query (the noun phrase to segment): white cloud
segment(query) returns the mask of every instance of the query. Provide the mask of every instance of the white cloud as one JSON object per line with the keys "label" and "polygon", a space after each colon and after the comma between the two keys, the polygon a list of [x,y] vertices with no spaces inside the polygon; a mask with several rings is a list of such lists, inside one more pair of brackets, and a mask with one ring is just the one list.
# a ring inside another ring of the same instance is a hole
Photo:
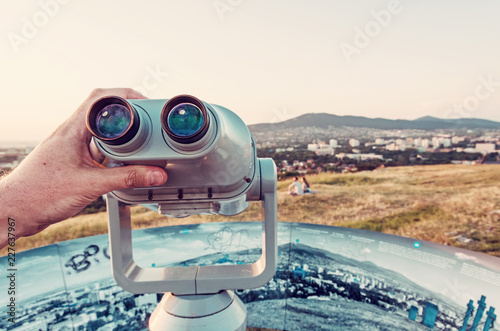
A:
{"label": "white cloud", "polygon": [[460,260],[464,260],[471,261],[477,263],[479,263],[479,260],[475,257],[459,252],[456,252],[454,256]]}
{"label": "white cloud", "polygon": [[360,253],[363,254],[369,254],[373,252],[368,248],[365,248],[361,250]]}

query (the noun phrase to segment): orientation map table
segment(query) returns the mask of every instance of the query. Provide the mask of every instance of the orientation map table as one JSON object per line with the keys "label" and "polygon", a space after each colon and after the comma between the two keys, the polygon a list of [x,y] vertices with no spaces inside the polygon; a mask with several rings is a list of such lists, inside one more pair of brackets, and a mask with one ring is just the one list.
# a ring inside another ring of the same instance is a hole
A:
{"label": "orientation map table", "polygon": [[[289,330],[471,330],[492,330],[496,317],[494,308],[500,308],[500,258],[428,242],[363,230],[298,223],[278,223],[279,264],[275,277],[262,288],[235,291],[248,308],[248,326]],[[0,330],[146,330],[150,316],[163,294],[134,295],[122,290],[112,278],[107,234],[63,242],[16,254],[16,319],[8,321],[9,296],[0,295]],[[229,264],[245,264],[254,262],[261,256],[262,222],[235,222],[163,227],[133,231],[134,258],[139,266],[154,267]],[[9,277],[0,277],[0,287],[4,293],[9,286]],[[8,257],[1,257],[0,262],[3,270],[7,269]]]}

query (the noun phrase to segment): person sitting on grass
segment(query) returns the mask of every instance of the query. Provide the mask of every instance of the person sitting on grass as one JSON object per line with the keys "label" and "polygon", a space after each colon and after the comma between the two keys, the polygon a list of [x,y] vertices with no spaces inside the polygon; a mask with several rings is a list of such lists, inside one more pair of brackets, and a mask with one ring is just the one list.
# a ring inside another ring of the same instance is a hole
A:
{"label": "person sitting on grass", "polygon": [[304,193],[303,188],[299,181],[299,179],[298,177],[294,177],[294,179],[293,183],[289,185],[289,190],[288,194],[291,195],[295,196],[296,195],[303,195]]}
{"label": "person sitting on grass", "polygon": [[302,182],[302,186],[304,194],[309,193],[311,192],[310,185],[304,176],[301,178]]}

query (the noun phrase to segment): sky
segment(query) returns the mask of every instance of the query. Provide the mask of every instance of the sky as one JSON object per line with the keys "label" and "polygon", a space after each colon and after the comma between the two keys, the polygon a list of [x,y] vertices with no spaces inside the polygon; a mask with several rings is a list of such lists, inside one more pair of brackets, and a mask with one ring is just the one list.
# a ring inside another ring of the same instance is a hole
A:
{"label": "sky", "polygon": [[191,94],[207,102],[221,105],[234,111],[248,124],[283,121],[310,112],[398,119],[414,119],[424,116],[445,118],[472,117],[500,121],[500,42],[499,2],[494,0],[476,2],[461,0],[430,1],[394,0],[305,1],[289,0],[266,1],[262,0],[107,1],[59,0],[13,1],[0,0],[0,87],[3,106],[0,111],[0,143],[19,141],[39,141],[48,135],[77,108],[95,87],[132,87],[144,93],[150,98],[167,99],[179,94]]}

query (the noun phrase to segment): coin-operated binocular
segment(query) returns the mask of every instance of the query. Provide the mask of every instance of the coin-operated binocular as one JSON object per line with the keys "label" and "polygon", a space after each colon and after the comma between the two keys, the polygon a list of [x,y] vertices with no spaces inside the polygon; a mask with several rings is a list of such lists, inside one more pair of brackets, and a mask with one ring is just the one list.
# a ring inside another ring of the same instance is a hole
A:
{"label": "coin-operated binocular", "polygon": [[[257,158],[255,144],[247,127],[237,115],[223,107],[206,103],[192,96],[180,95],[168,100],[133,99],[129,100],[114,96],[101,98],[92,105],[87,115],[87,126],[98,149],[107,159],[107,166],[136,165],[152,165],[165,168],[169,177],[166,184],[155,187],[126,189],[108,193],[107,201],[112,269],[115,280],[124,290],[134,293],[166,293],[150,319],[150,329],[155,330],[197,329],[210,330],[244,330],[246,326],[246,308],[232,290],[255,288],[266,284],[274,275],[277,264],[277,201],[276,197],[277,183],[276,168],[272,159]],[[236,215],[248,208],[248,201],[262,201],[264,212],[262,254],[259,260],[253,264],[150,268],[139,267],[134,261],[132,251],[130,204],[156,205],[160,213],[168,216],[179,217],[200,214]]]}

